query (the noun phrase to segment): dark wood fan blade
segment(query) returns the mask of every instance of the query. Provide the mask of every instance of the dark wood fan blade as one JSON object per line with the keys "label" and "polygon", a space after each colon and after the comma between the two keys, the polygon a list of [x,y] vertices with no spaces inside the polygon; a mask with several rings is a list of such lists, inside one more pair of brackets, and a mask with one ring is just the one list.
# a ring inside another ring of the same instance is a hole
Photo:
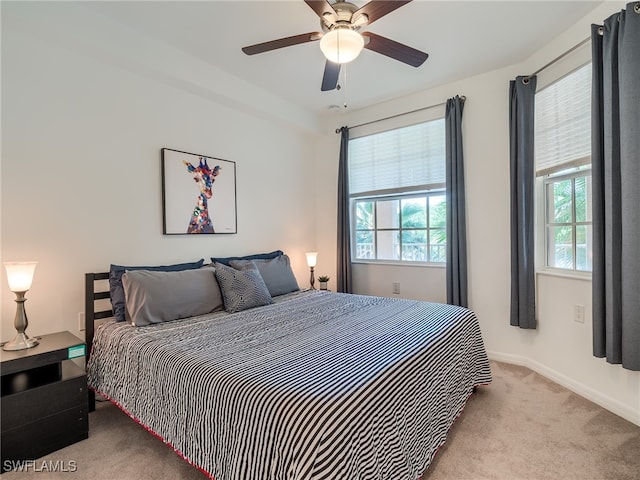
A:
{"label": "dark wood fan blade", "polygon": [[337,86],[339,77],[340,69],[340,64],[334,63],[327,60],[326,63],[322,82],[321,91],[326,91],[335,89]]}
{"label": "dark wood fan blade", "polygon": [[368,25],[391,12],[410,2],[412,0],[372,0],[353,13],[353,19],[357,18],[361,14],[366,14],[368,18]]}
{"label": "dark wood fan blade", "polygon": [[307,33],[288,37],[266,42],[241,48],[243,52],[248,55],[252,55],[290,46],[318,40],[322,37],[322,32],[311,32]]}
{"label": "dark wood fan blade", "polygon": [[316,14],[322,19],[325,12],[326,13],[330,13],[335,15],[336,13],[330,3],[325,0],[305,0],[305,2],[309,7],[313,9]]}
{"label": "dark wood fan blade", "polygon": [[415,67],[420,67],[428,57],[428,54],[385,37],[369,32],[363,32],[362,37],[368,37],[369,42],[365,44],[364,48],[371,50],[389,57]]}

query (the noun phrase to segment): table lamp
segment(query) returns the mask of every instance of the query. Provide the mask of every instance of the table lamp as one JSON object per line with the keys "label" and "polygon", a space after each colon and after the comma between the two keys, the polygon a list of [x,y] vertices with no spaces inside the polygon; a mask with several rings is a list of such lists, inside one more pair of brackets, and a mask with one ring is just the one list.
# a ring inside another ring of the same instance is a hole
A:
{"label": "table lamp", "polygon": [[7,351],[21,350],[31,348],[39,344],[38,340],[29,338],[25,333],[28,323],[24,305],[25,300],[26,302],[25,294],[31,287],[34,273],[37,262],[4,262],[5,266],[9,287],[16,295],[17,308],[14,325],[18,333],[14,339],[4,344],[2,348]]}
{"label": "table lamp", "polygon": [[315,284],[314,269],[315,265],[316,267],[318,252],[306,252],[307,263],[310,268],[310,281],[311,289],[315,289],[314,284]]}

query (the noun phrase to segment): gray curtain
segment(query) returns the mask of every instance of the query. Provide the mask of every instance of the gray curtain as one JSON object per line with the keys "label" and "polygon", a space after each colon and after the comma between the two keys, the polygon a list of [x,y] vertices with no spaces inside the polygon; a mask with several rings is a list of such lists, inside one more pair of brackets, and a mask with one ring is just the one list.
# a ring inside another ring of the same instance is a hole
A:
{"label": "gray curtain", "polygon": [[348,157],[349,130],[347,126],[340,129],[341,135],[340,154],[339,158],[338,179],[337,252],[337,292],[352,293],[351,250],[349,203]]}
{"label": "gray curtain", "polygon": [[640,2],[627,3],[627,9],[606,19],[600,36],[597,25],[592,25],[592,177],[593,199],[593,270],[592,274],[593,302],[593,352],[596,357],[606,357],[607,362],[621,365],[627,369],[640,371]]}
{"label": "gray curtain", "polygon": [[534,187],[535,177],[534,154],[534,100],[537,77],[527,77],[519,76],[510,83],[510,181],[511,215],[511,304],[510,324],[521,328],[536,329],[535,300],[534,228]]}
{"label": "gray curtain", "polygon": [[464,100],[457,96],[447,101],[445,119],[446,147],[446,187],[447,207],[446,214],[447,244],[446,248],[447,256],[446,271],[447,293],[447,303],[466,307],[468,306],[467,283],[466,219],[465,210],[465,192],[462,130],[461,126],[464,104]]}

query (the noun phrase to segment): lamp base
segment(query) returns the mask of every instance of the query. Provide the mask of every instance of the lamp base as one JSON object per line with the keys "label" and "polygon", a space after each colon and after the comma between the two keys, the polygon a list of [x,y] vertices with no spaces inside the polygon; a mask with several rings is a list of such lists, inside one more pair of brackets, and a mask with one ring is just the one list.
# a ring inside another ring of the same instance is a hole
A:
{"label": "lamp base", "polygon": [[24,333],[18,333],[14,339],[6,343],[1,348],[6,351],[14,351],[26,349],[34,347],[39,344],[38,340],[34,338],[30,338]]}

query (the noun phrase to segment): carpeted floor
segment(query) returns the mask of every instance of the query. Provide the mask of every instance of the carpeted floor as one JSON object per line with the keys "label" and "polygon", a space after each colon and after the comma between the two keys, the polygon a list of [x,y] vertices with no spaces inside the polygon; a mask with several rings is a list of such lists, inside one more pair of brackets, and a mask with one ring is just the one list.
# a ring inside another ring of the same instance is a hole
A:
{"label": "carpeted floor", "polygon": [[[640,427],[624,420],[524,367],[491,362],[494,379],[492,386],[482,387],[470,398],[464,411],[454,425],[445,444],[422,480],[478,480],[483,479],[516,480],[572,479],[581,480],[640,480]],[[2,475],[2,480],[29,479],[153,480],[205,480],[205,476],[178,456],[168,447],[109,403],[101,403],[90,416],[90,438],[40,459],[29,472],[12,472]],[[43,471],[43,461],[71,471],[76,464],[77,470],[72,473],[54,473]]]}
{"label": "carpeted floor", "polygon": [[445,444],[424,476],[423,480],[481,479],[556,480],[640,480],[640,428],[526,368],[497,362],[491,362],[494,381],[489,387],[479,388],[477,394],[471,397],[464,411],[452,428]]}

